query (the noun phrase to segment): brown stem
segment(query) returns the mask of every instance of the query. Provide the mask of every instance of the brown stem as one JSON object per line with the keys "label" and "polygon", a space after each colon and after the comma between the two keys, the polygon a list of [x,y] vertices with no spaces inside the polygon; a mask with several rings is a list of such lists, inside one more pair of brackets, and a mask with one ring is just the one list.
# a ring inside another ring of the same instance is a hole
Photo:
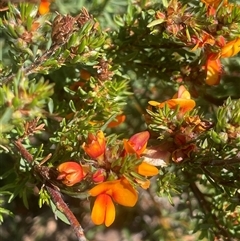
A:
{"label": "brown stem", "polygon": [[47,185],[46,184],[46,188],[51,197],[52,200],[60,212],[64,213],[71,225],[75,234],[77,235],[78,241],[87,241],[87,240],[84,234],[83,229],[78,221],[72,212],[67,205],[63,200],[59,191],[55,190],[54,188]]}
{"label": "brown stem", "polygon": [[230,159],[224,160],[225,159],[217,160],[207,160],[202,162],[202,165],[205,166],[227,166],[236,164],[240,164],[240,157],[236,156],[236,157]]}
{"label": "brown stem", "polygon": [[190,184],[190,188],[194,194],[199,204],[199,205],[206,214],[210,214],[212,218],[212,220],[219,231],[220,233],[215,232],[216,237],[217,236],[221,235],[225,238],[227,238],[224,240],[230,240],[231,238],[231,236],[218,221],[217,217],[212,213],[212,209],[211,205],[205,198],[203,194],[198,188],[195,182],[191,182]]}
{"label": "brown stem", "polygon": [[[78,241],[87,241],[82,228],[80,224],[72,212],[62,198],[62,197],[57,187],[54,186],[51,182],[50,168],[42,166],[37,165],[32,169],[36,172],[41,176],[46,183],[46,188],[52,200],[60,212],[64,213],[70,223],[72,228],[78,239]],[[22,144],[22,138],[19,138],[15,143],[16,146],[24,159],[25,159],[30,163],[34,162],[33,161],[33,157],[25,148]],[[50,155],[50,154],[43,160],[49,159]]]}
{"label": "brown stem", "polygon": [[33,157],[26,149],[22,144],[22,139],[19,139],[14,142],[14,143],[17,148],[19,151],[21,155],[27,162],[32,163],[33,161]]}
{"label": "brown stem", "polygon": [[[27,76],[33,73],[35,73],[36,69],[43,63],[57,50],[58,46],[54,45],[41,56],[37,59],[36,59],[34,63],[27,67],[22,69],[22,73],[23,72],[25,76]],[[6,84],[7,84],[12,81],[16,74],[11,74],[11,75],[7,77],[2,81],[1,85]]]}

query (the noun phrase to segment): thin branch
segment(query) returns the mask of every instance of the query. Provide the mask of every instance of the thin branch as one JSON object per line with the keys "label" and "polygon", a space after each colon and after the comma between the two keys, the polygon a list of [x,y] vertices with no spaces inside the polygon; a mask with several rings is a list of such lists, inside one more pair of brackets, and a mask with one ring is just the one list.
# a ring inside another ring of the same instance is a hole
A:
{"label": "thin branch", "polygon": [[[72,212],[62,198],[61,194],[58,189],[55,185],[51,184],[51,178],[50,168],[45,166],[43,166],[35,165],[33,169],[38,174],[42,177],[45,182],[47,182],[45,186],[52,200],[60,212],[64,213],[70,223],[73,230],[78,239],[78,241],[87,241],[86,237],[85,237],[83,229],[78,221]],[[34,162],[33,161],[33,157],[28,151],[22,144],[22,138],[19,138],[18,140],[14,142],[19,151],[23,158],[27,160],[30,163]],[[42,163],[49,159],[51,155],[49,154],[42,162]]]}
{"label": "thin branch", "polygon": [[[30,74],[35,73],[35,72],[39,66],[44,63],[48,59],[52,56],[59,46],[54,45],[41,56],[35,60],[35,62],[31,64],[31,65],[24,68],[22,68],[22,72],[23,72],[25,76],[29,76]],[[16,73],[14,73],[3,79],[2,83],[0,83],[0,85],[7,84],[13,80],[16,75]]]}
{"label": "thin branch", "polygon": [[224,240],[231,240],[231,234],[229,234],[223,226],[219,223],[217,218],[212,212],[213,209],[212,209],[211,205],[205,198],[203,194],[198,188],[195,182],[191,182],[190,184],[190,188],[192,191],[198,202],[200,207],[203,211],[206,214],[210,214],[212,218],[213,223],[214,221],[215,226],[219,231],[220,232],[215,232],[216,237],[217,236],[221,235],[225,238],[227,238]]}
{"label": "thin branch", "polygon": [[78,221],[72,212],[67,205],[63,200],[59,191],[55,190],[53,187],[46,185],[46,188],[51,197],[52,200],[60,212],[64,213],[71,225],[75,234],[77,235],[78,241],[87,241],[86,237],[85,237],[83,229]]}
{"label": "thin branch", "polygon": [[202,163],[203,166],[227,166],[231,165],[240,164],[240,157],[238,157],[239,154],[237,156],[237,157],[236,157],[229,159],[223,160],[225,159],[218,160],[220,159],[216,160],[204,160]]}
{"label": "thin branch", "polygon": [[14,143],[21,155],[28,163],[32,163],[33,161],[33,157],[26,149],[22,144],[22,139],[19,139],[14,142]]}

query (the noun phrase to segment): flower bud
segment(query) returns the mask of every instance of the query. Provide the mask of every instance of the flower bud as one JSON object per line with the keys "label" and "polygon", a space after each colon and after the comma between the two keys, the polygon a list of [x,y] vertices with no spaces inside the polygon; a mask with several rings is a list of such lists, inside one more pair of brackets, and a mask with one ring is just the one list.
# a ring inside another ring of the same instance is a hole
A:
{"label": "flower bud", "polygon": [[96,135],[90,134],[89,133],[87,143],[84,143],[82,147],[83,147],[84,151],[92,158],[98,160],[96,161],[102,162],[103,157],[105,152],[106,144],[104,134],[102,131],[98,131]]}
{"label": "flower bud", "polygon": [[61,180],[63,184],[64,184],[67,186],[72,186],[77,183],[81,181],[84,178],[83,169],[81,165],[75,162],[71,161],[67,162],[66,162],[59,165],[57,169],[59,173],[57,180]]}
{"label": "flower bud", "polygon": [[105,181],[106,177],[106,171],[103,169],[98,169],[92,176],[92,180],[96,183],[100,183],[104,181]]}

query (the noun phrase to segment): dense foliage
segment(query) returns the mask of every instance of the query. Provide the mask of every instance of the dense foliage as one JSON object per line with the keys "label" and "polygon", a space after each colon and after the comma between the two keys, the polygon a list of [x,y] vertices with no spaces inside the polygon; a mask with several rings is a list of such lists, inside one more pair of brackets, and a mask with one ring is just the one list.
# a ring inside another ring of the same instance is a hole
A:
{"label": "dense foliage", "polygon": [[[4,225],[5,219],[15,215],[18,211],[13,204],[21,203],[32,212],[46,205],[50,207],[56,217],[69,224],[80,241],[94,238],[94,232],[113,227],[127,232],[130,241],[133,233],[141,233],[141,240],[183,240],[190,232],[193,240],[240,240],[240,186],[239,182],[240,164],[240,7],[240,1],[212,0],[173,0],[153,1],[141,0],[45,1],[38,3],[1,3],[0,37],[0,156],[0,222]],[[34,202],[37,195],[38,203]]]}

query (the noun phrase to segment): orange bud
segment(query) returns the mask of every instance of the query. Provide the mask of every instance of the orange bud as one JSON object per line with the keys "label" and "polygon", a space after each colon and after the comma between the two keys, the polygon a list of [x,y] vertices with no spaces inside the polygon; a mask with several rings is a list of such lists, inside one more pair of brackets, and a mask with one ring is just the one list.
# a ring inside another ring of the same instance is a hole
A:
{"label": "orange bud", "polygon": [[41,0],[38,11],[39,11],[40,14],[43,15],[49,12],[50,10],[50,1],[48,0]]}
{"label": "orange bud", "polygon": [[84,150],[91,158],[96,159],[100,161],[101,161],[104,155],[106,147],[106,143],[105,139],[104,134],[102,131],[98,131],[96,135],[94,135],[91,133],[88,135],[88,139],[86,144],[85,142],[82,146]]}
{"label": "orange bud", "polygon": [[75,162],[71,161],[67,162],[66,162],[59,165],[57,169],[59,173],[57,180],[61,180],[63,184],[64,184],[67,186],[72,186],[77,183],[81,181],[84,178],[83,169],[81,165]]}
{"label": "orange bud", "polygon": [[139,156],[143,153],[147,145],[148,140],[150,136],[149,132],[147,131],[143,131],[145,132],[141,132],[134,135],[128,140],[124,140],[124,148],[127,154],[128,153],[135,153]]}
{"label": "orange bud", "polygon": [[106,177],[106,173],[105,169],[98,169],[92,176],[92,180],[96,183],[101,183],[101,182],[105,181]]}

